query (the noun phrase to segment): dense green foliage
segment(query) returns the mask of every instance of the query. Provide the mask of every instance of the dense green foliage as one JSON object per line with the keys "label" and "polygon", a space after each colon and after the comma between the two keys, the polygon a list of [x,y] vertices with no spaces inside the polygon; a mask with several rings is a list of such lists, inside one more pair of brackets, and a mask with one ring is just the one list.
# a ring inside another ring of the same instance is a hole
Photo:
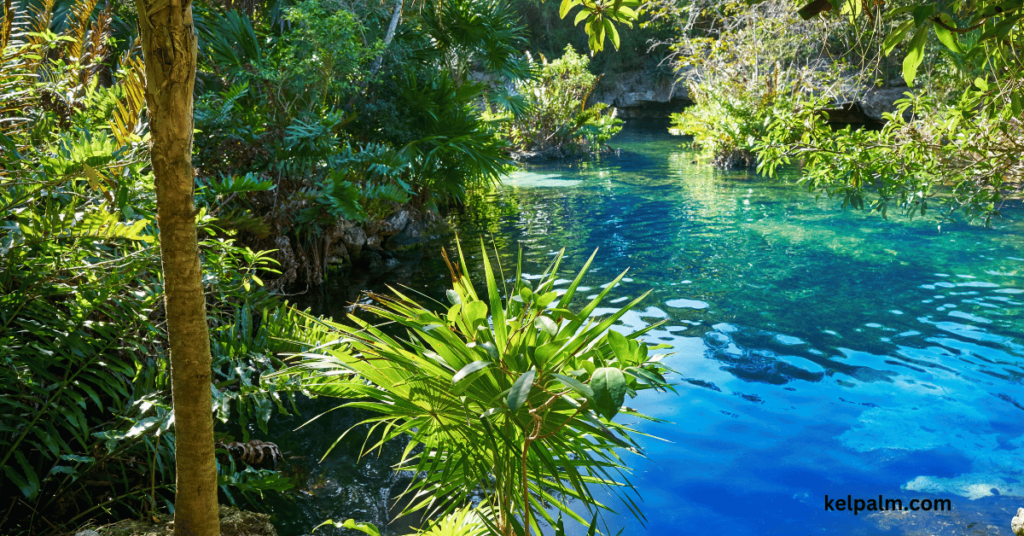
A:
{"label": "dense green foliage", "polygon": [[[56,33],[45,31],[47,16],[20,14],[5,35],[0,63],[0,99],[3,103],[0,160],[0,395],[0,498],[13,505],[0,520],[4,533],[61,531],[96,517],[121,517],[170,505],[173,470],[174,427],[171,417],[168,368],[152,174],[149,169],[139,60],[127,52],[116,61],[116,83],[104,87],[97,76],[112,52],[103,46],[109,13],[102,13],[86,33],[87,16]],[[204,211],[199,216],[204,273],[210,313],[217,415],[222,422],[240,426],[246,436],[250,420],[265,430],[273,408],[285,409],[274,389],[257,389],[259,373],[281,365],[273,353],[290,349],[270,336],[291,334],[281,309],[259,286],[258,270],[272,270],[267,256],[236,245],[230,238],[214,238],[217,220]],[[258,489],[283,489],[290,485],[270,472],[234,465],[225,458],[221,468],[226,500]]]}
{"label": "dense green foliage", "polygon": [[[801,120],[804,132],[800,140],[787,143],[770,134],[758,147],[766,172],[797,157],[805,161],[808,186],[843,196],[845,205],[864,206],[863,197],[874,196],[871,208],[885,215],[891,204],[911,214],[924,214],[930,197],[940,196],[939,220],[950,220],[958,210],[971,220],[979,219],[988,224],[1006,199],[1024,195],[1024,165],[1020,157],[1024,148],[1024,89],[1020,51],[1022,32],[1019,23],[1024,14],[1021,1],[984,2],[952,2],[943,5],[913,4],[897,6],[885,15],[899,26],[885,36],[882,46],[886,55],[892,54],[911,35],[905,50],[902,75],[907,83],[922,87],[917,96],[901,104],[901,117],[892,116],[882,131],[867,133],[846,129],[834,132],[824,127],[820,117]],[[930,70],[921,71],[926,49],[938,54]],[[775,132],[793,128],[791,118],[783,117],[771,126]],[[853,5],[846,9],[855,23],[862,14]],[[912,106],[914,121],[906,122],[902,112]]]}
{"label": "dense green foliage", "polygon": [[[678,44],[680,62],[696,65],[697,82],[690,84],[696,107],[674,117],[679,132],[693,136],[693,144],[718,165],[755,167],[772,175],[781,164],[801,163],[807,188],[842,198],[844,206],[869,207],[885,216],[895,206],[912,215],[925,213],[932,198],[939,197],[938,219],[949,220],[957,212],[988,223],[1005,200],[1022,195],[1024,171],[1020,164],[1023,102],[1019,51],[1021,7],[1019,2],[950,3],[939,5],[900,2],[884,13],[879,5],[864,7],[858,2],[820,2],[798,12],[807,18],[824,9],[840,16],[802,22],[797,16],[799,3],[768,1],[751,8],[737,5],[712,21],[719,28],[711,40],[698,35],[709,27],[696,23]],[[894,84],[889,57],[902,54],[902,76],[910,96],[880,130],[831,129],[825,110],[859,97],[869,85]],[[823,30],[817,34],[806,29],[810,23]]]}
{"label": "dense green foliage", "polygon": [[810,106],[827,106],[828,102],[842,95],[845,84],[856,84],[862,77],[843,80],[842,63],[831,61],[826,41],[821,40],[820,23],[803,22],[796,14],[796,5],[787,0],[768,0],[750,8],[740,1],[712,6],[704,2],[695,2],[689,6],[689,23],[683,35],[673,46],[678,68],[688,82],[689,95],[696,105],[678,114],[673,114],[673,128],[682,134],[693,136],[692,145],[714,164],[723,167],[753,167],[756,163],[752,145],[764,135],[771,118]]}
{"label": "dense green foliage", "polygon": [[[511,3],[527,28],[530,38],[525,48],[535,57],[554,59],[561,55],[567,45],[579,51],[589,50],[587,35],[573,24],[573,17],[560,17],[558,3],[535,0],[518,0]],[[606,49],[602,51],[591,51],[590,70],[595,73],[604,73],[608,78],[620,73],[638,70],[655,70],[663,57],[666,47],[660,45],[653,53],[649,53],[649,48],[656,43],[667,39],[672,35],[669,30],[658,24],[651,25],[643,10],[638,10],[638,25],[620,32],[620,44],[618,49]],[[665,76],[671,76],[671,71],[667,66],[663,71]]]}
{"label": "dense green foliage", "polygon": [[612,113],[606,113],[607,105],[600,103],[587,106],[587,101],[599,78],[588,71],[589,58],[576,53],[571,47],[567,47],[562,57],[550,62],[545,61],[540,65],[536,77],[519,83],[516,88],[525,102],[525,110],[517,114],[505,114],[496,118],[501,122],[500,133],[509,140],[512,146],[520,150],[541,151],[555,146],[569,154],[594,154],[600,151],[611,137],[621,129],[621,120],[616,119]]}
{"label": "dense green foliage", "polygon": [[[479,490],[485,491],[477,510],[492,532],[503,535],[539,533],[538,517],[560,528],[562,513],[584,525],[595,525],[599,508],[609,508],[595,499],[589,488],[593,484],[630,489],[617,448],[638,451],[640,447],[628,437],[634,430],[611,420],[620,411],[635,417],[645,417],[623,406],[626,394],[634,396],[637,390],[670,388],[662,376],[667,370],[660,361],[639,338],[657,325],[624,335],[611,327],[647,295],[598,320],[589,317],[625,274],[620,274],[580,311],[569,310],[593,256],[563,293],[554,289],[561,253],[533,286],[517,268],[511,288],[504,287],[505,276],[496,277],[482,243],[486,294],[477,294],[460,248],[459,263],[452,267],[454,289],[447,292],[451,305],[434,312],[394,289],[394,297],[372,296],[378,303],[361,307],[408,330],[406,338],[398,338],[355,316],[348,317],[352,325],[322,321],[330,331],[313,352],[302,353],[292,367],[274,376],[301,376],[304,388],[315,394],[353,399],[340,407],[365,409],[377,414],[364,421],[383,431],[380,441],[367,447],[368,452],[401,435],[411,438],[397,469],[419,473],[408,492],[415,495],[408,508],[450,512]],[[572,499],[595,515],[587,521],[570,507]],[[633,514],[640,515],[627,491],[619,495]],[[561,511],[557,522],[546,509],[549,505]]]}
{"label": "dense green foliage", "polygon": [[386,48],[383,42],[383,13],[370,9],[358,13],[324,0],[305,0],[283,11],[293,30],[281,33],[267,22],[255,22],[236,11],[204,13],[201,74],[206,87],[197,104],[196,125],[203,135],[197,145],[196,165],[205,179],[240,177],[265,185],[261,192],[234,197],[221,217],[251,247],[283,250],[277,257],[283,262],[296,258],[303,269],[299,276],[308,283],[322,283],[331,230],[340,219],[358,222],[385,218],[400,204],[411,203],[416,209],[432,211],[450,201],[461,201],[467,187],[489,185],[506,166],[502,142],[480,117],[476,107],[481,99],[517,106],[515,100],[495,88],[469,80],[469,65],[479,66],[498,80],[512,82],[530,74],[525,64],[511,53],[525,39],[513,16],[498,3],[474,0],[429,4]]}

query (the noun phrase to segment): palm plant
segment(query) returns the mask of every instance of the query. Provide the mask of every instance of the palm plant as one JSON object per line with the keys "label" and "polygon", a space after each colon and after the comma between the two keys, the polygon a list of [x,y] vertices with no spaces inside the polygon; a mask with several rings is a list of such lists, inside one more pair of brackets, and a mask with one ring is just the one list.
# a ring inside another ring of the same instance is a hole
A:
{"label": "palm plant", "polygon": [[527,44],[525,28],[512,8],[507,4],[493,0],[456,0],[435,3],[423,10],[420,27],[431,45],[420,52],[422,57],[441,63],[457,83],[465,82],[474,63],[503,80],[510,81],[529,77],[529,66],[520,53]]}
{"label": "palm plant", "polygon": [[[339,337],[299,356],[293,365],[278,374],[300,376],[308,392],[352,399],[338,408],[363,408],[376,414],[365,421],[381,439],[365,448],[367,453],[404,434],[411,439],[397,468],[421,475],[406,492],[414,494],[407,512],[427,508],[433,513],[450,513],[478,489],[485,493],[479,509],[482,521],[492,533],[510,536],[539,532],[538,517],[560,528],[563,514],[594,529],[600,509],[611,509],[593,496],[591,485],[611,486],[633,514],[642,519],[618,447],[640,454],[640,446],[629,437],[637,431],[611,419],[621,411],[633,417],[649,418],[623,406],[625,395],[647,388],[672,389],[662,375],[669,370],[659,363],[663,355],[652,355],[639,337],[658,324],[626,335],[610,328],[647,294],[601,320],[590,316],[626,273],[621,274],[578,312],[570,310],[575,293],[594,258],[593,254],[564,293],[554,289],[561,251],[534,287],[522,277],[521,257],[511,288],[499,284],[484,248],[483,263],[487,295],[479,295],[471,282],[461,246],[458,265],[450,263],[454,288],[446,293],[452,304],[437,313],[392,288],[395,297],[371,295],[378,304],[359,307],[407,329],[406,339],[395,337],[362,319],[350,315],[350,325],[321,320]],[[573,498],[594,515],[589,521],[568,506]],[[556,522],[546,504],[559,511]]]}

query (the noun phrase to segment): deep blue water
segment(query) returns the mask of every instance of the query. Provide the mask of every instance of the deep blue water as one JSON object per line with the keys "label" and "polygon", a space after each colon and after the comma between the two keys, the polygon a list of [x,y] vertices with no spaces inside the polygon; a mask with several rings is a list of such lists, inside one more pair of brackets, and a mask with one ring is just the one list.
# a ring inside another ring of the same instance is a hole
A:
{"label": "deep blue water", "polygon": [[[1009,534],[1009,522],[1024,495],[1024,210],[1009,206],[991,228],[946,224],[940,233],[934,220],[843,211],[836,200],[819,199],[795,185],[739,173],[722,173],[691,162],[694,157],[660,129],[628,128],[612,142],[628,154],[602,161],[539,167],[509,177],[504,188],[475,199],[451,222],[477,260],[479,235],[498,246],[503,263],[513,267],[517,248],[523,246],[526,273],[538,274],[558,249],[567,248],[563,273],[573,274],[595,248],[601,248],[586,284],[595,289],[628,267],[630,272],[606,303],[610,308],[653,288],[653,292],[620,327],[636,329],[667,318],[667,323],[649,334],[648,342],[671,344],[675,353],[665,362],[677,371],[678,394],[645,393],[626,404],[672,424],[642,423],[639,428],[666,441],[643,440],[647,458],[627,455],[646,516],[645,525],[627,516],[605,516],[609,527],[629,535],[828,535]],[[950,499],[953,512],[842,512],[825,510],[825,495],[831,498]],[[448,280],[444,266],[430,251],[420,264],[394,275],[402,284],[439,296]],[[307,533],[303,521],[347,517],[345,505],[317,498],[311,489],[301,521],[293,516],[282,535]],[[359,485],[361,466],[352,461],[312,469],[311,482],[341,482],[328,491]],[[338,314],[353,295],[348,287],[323,301],[320,312]],[[299,448],[318,448],[333,440],[315,436],[296,440]]]}

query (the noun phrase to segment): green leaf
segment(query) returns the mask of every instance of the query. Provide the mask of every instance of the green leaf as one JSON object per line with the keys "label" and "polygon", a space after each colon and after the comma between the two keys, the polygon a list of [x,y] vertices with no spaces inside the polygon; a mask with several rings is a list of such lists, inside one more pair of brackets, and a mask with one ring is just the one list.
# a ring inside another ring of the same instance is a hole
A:
{"label": "green leaf", "polygon": [[556,340],[544,344],[536,348],[534,353],[536,361],[540,367],[547,368],[551,362],[558,354],[564,345],[564,341]]}
{"label": "green leaf", "polygon": [[558,333],[558,326],[551,318],[544,316],[538,316],[534,322],[535,326],[543,332],[553,337]]}
{"label": "green leaf", "polygon": [[13,467],[9,465],[3,466],[4,472],[10,480],[16,484],[26,498],[31,498],[33,494],[33,489],[25,479],[19,473],[15,471]]}
{"label": "green leaf", "polygon": [[620,45],[620,38],[617,30],[611,20],[605,18],[603,22],[607,34],[609,35],[615,50],[618,50]]}
{"label": "green leaf", "polygon": [[486,303],[478,300],[479,301],[474,301],[465,306],[464,311],[470,322],[470,323],[474,325],[480,322],[485,322],[486,320],[488,307]]}
{"label": "green leaf", "polygon": [[567,386],[588,399],[593,399],[594,395],[594,391],[589,387],[578,380],[569,376],[555,373],[552,376]]}
{"label": "green leaf", "polygon": [[619,410],[624,402],[626,387],[625,379],[620,369],[609,367],[603,367],[595,370],[590,381],[590,386],[594,393],[594,399],[598,413],[610,420]]}
{"label": "green leaf", "polygon": [[919,28],[911,40],[908,53],[903,63],[903,75],[907,84],[912,87],[918,68],[923,61],[924,47],[927,37],[929,23]]}
{"label": "green leaf", "polygon": [[909,30],[914,27],[914,20],[908,20],[887,36],[883,42],[883,49],[886,56],[890,55],[893,49],[901,42],[902,42]]}
{"label": "green leaf", "polygon": [[939,20],[943,23],[934,25],[935,33],[942,44],[955,53],[960,54],[964,52],[960,46],[954,34],[942,24],[951,27],[955,28],[956,25],[948,14],[944,13],[939,15]]}
{"label": "green leaf", "polygon": [[95,463],[95,458],[91,457],[72,454],[64,454],[60,456],[60,459],[67,461],[71,461],[79,463]]}
{"label": "green leaf", "polygon": [[[494,341],[503,348],[506,345],[508,336],[504,309],[502,307],[500,296],[498,292],[496,277],[490,265],[489,256],[482,236],[480,241],[485,271],[485,277],[487,285],[491,312],[493,316],[494,336]],[[495,347],[492,355],[492,350],[487,350],[493,359],[497,360],[498,354]]]}
{"label": "green leaf", "polygon": [[616,357],[620,363],[628,363],[630,355],[628,340],[620,333],[611,329],[607,335],[607,340]]}
{"label": "green leaf", "polygon": [[459,304],[461,303],[461,299],[457,291],[450,289],[449,288],[446,292],[447,297],[453,305]]}
{"label": "green leaf", "polygon": [[921,26],[934,11],[934,4],[925,4],[917,6],[913,10],[913,18],[915,26]]}
{"label": "green leaf", "polygon": [[536,374],[536,370],[529,370],[518,378],[511,388],[507,399],[507,403],[509,407],[513,412],[518,411],[521,406],[525,403],[530,393]]}
{"label": "green leaf", "polygon": [[568,14],[571,9],[581,2],[578,0],[562,0],[559,10],[559,18],[564,19]]}
{"label": "green leaf", "polygon": [[557,292],[552,291],[536,297],[536,305],[542,308],[546,307],[553,302],[556,297],[557,299]]}
{"label": "green leaf", "polygon": [[28,499],[34,499],[38,494],[40,490],[40,482],[38,476],[21,451],[15,451],[15,457],[24,472],[27,481],[25,486],[18,484],[22,492]]}
{"label": "green leaf", "polygon": [[456,384],[473,373],[484,369],[490,366],[493,363],[485,361],[475,361],[461,368],[453,377],[452,380],[452,384]]}

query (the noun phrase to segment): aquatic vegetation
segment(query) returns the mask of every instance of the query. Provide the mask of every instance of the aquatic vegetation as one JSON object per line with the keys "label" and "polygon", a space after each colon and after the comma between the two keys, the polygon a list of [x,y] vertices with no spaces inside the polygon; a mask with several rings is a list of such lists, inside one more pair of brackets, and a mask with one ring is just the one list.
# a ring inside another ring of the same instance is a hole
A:
{"label": "aquatic vegetation", "polygon": [[[407,492],[413,494],[408,511],[452,512],[476,490],[484,491],[478,510],[487,527],[503,536],[539,530],[538,517],[560,526],[562,514],[593,528],[600,510],[610,508],[595,498],[591,486],[609,486],[635,516],[641,517],[618,448],[637,453],[642,449],[630,437],[636,430],[611,420],[618,413],[647,418],[623,405],[626,397],[644,389],[671,390],[663,375],[669,370],[658,362],[665,356],[652,354],[640,337],[658,324],[625,335],[611,328],[647,294],[599,319],[590,316],[626,273],[620,274],[578,312],[568,309],[596,251],[564,292],[553,290],[563,254],[559,253],[534,287],[522,275],[520,264],[509,288],[506,275],[496,275],[482,247],[486,294],[476,293],[460,246],[457,265],[449,262],[454,288],[447,293],[451,305],[435,304],[441,311],[424,307],[395,288],[392,296],[370,295],[376,303],[358,307],[407,330],[403,340],[356,316],[347,317],[351,324],[318,321],[333,333],[320,335],[324,342],[311,351],[298,354],[291,367],[271,377],[299,376],[309,393],[353,399],[337,408],[360,408],[377,414],[363,422],[381,434],[363,449],[367,453],[404,434],[410,439],[397,469],[419,473]],[[589,521],[567,505],[573,498],[594,515]],[[557,522],[547,508],[560,510]]]}

